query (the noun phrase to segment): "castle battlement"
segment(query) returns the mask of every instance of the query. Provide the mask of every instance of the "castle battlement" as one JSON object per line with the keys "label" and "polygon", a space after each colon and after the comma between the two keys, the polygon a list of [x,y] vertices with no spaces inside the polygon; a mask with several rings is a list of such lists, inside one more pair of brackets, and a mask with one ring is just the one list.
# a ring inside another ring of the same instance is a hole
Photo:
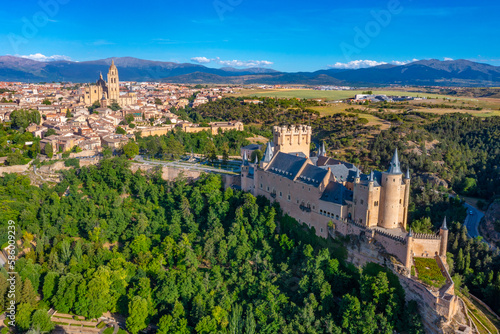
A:
{"label": "castle battlement", "polygon": [[380,235],[391,239],[400,243],[405,244],[407,243],[407,240],[404,238],[400,236],[394,235],[388,232],[382,231],[379,229],[375,229],[375,234],[379,234]]}
{"label": "castle battlement", "polygon": [[438,236],[440,235],[432,234],[418,233],[414,233],[413,236],[414,239],[431,239],[438,240],[442,237]]}
{"label": "castle battlement", "polygon": [[275,126],[273,127],[273,131],[274,133],[287,134],[296,133],[294,134],[305,133],[312,133],[312,126],[302,125],[294,126],[296,125],[292,125],[290,126]]}

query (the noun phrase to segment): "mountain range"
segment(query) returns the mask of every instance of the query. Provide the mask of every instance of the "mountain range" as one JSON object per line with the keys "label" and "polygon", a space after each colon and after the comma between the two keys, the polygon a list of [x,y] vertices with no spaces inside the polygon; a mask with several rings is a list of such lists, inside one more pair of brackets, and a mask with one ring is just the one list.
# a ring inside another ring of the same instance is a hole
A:
{"label": "mountain range", "polygon": [[42,62],[15,56],[0,56],[0,81],[45,82],[59,81],[76,82],[95,82],[101,72],[105,75],[113,58],[118,68],[121,81],[162,81],[175,83],[255,84],[345,85],[356,86],[417,85],[428,86],[500,86],[500,67],[466,60],[452,60],[442,61],[434,59],[417,61],[399,66],[387,64],[368,68],[356,69],[330,69],[311,72],[282,72],[267,68],[256,68],[238,69],[227,67],[216,69],[197,64],[154,61],[128,57],[109,58],[100,60],[76,62],[72,61],[62,61]]}

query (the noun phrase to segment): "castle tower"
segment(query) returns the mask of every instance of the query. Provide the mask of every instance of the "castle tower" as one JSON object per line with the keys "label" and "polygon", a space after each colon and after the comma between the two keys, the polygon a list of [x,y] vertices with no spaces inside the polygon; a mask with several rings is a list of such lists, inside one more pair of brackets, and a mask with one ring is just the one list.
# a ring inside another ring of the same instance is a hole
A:
{"label": "castle tower", "polygon": [[439,255],[443,260],[445,263],[446,261],[447,248],[448,238],[448,232],[446,220],[445,216],[442,226],[441,225],[439,236],[440,234],[440,248]]}
{"label": "castle tower", "polygon": [[405,229],[407,228],[408,220],[408,210],[410,199],[410,180],[411,180],[409,168],[408,166],[407,169],[405,176],[403,180],[405,189],[404,191],[403,210],[403,220],[402,222]]}
{"label": "castle tower", "polygon": [[119,102],[119,79],[118,72],[117,68],[114,63],[114,60],[112,60],[112,63],[109,69],[107,77],[108,81],[107,85],[108,87],[108,99],[110,100],[110,104],[113,102]]}
{"label": "castle tower", "polygon": [[405,185],[403,182],[403,174],[401,171],[397,148],[396,149],[388,170],[388,171],[382,173],[381,186],[382,186],[381,193],[381,206],[379,214],[379,219],[378,226],[389,229],[396,228],[403,225],[404,209]]}
{"label": "castle tower", "polygon": [[247,158],[247,154],[245,150],[243,157],[241,168],[241,189],[244,191],[251,191],[250,187],[250,183],[248,178],[250,170],[250,167]]}
{"label": "castle tower", "polygon": [[312,130],[311,126],[302,125],[296,126],[292,125],[289,129],[287,126],[283,126],[279,127],[277,126],[273,127],[273,134],[276,152],[291,153],[303,153],[306,157],[310,156],[310,149]]}
{"label": "castle tower", "polygon": [[407,250],[405,262],[405,267],[411,272],[410,270],[412,265],[412,253],[413,241],[413,237],[412,232],[410,227],[410,230],[407,236],[407,242],[406,247],[407,245]]}

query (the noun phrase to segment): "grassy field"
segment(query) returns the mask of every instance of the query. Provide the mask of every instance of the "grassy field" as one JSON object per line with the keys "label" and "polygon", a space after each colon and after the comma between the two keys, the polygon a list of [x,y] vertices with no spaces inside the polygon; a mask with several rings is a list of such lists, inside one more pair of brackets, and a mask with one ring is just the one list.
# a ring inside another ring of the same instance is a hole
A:
{"label": "grassy field", "polygon": [[[329,116],[338,113],[345,112],[345,108],[353,108],[362,111],[367,108],[364,106],[352,106],[341,103],[337,104],[333,104],[326,106],[319,106],[309,108],[320,112],[321,116]],[[355,113],[361,118],[365,118],[369,120],[368,126],[373,126],[380,125],[380,129],[383,130],[389,129],[391,125],[390,122],[383,120],[373,115],[360,112],[361,113]]]}
{"label": "grassy field", "polygon": [[[314,99],[339,100],[353,97],[357,94],[362,94],[363,90],[333,91],[323,91],[308,89],[288,89],[290,90],[282,89],[245,89],[240,91],[236,96],[247,96],[289,98]],[[387,90],[374,90],[373,94],[394,95],[404,95],[418,97],[441,98],[452,98],[449,96],[443,95],[422,93]]]}
{"label": "grassy field", "polygon": [[439,288],[445,284],[446,280],[441,271],[435,259],[433,258],[414,258],[415,266],[418,273],[418,279],[425,283]]}

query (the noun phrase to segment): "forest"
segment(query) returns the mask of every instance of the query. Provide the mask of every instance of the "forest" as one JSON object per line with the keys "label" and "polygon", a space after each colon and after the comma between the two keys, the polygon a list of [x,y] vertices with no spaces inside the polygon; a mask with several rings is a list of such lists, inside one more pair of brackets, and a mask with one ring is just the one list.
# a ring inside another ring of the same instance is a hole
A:
{"label": "forest", "polygon": [[[146,328],[161,333],[390,333],[394,330],[410,333],[424,333],[415,302],[405,305],[404,292],[396,276],[384,268],[373,264],[360,270],[345,262],[345,251],[342,242],[317,238],[315,233],[281,212],[279,206],[247,193],[224,188],[218,175],[205,175],[190,185],[182,178],[170,183],[161,179],[159,171],[150,174],[132,173],[125,158],[118,157],[103,160],[100,165],[64,171],[64,181],[55,185],[31,186],[27,176],[7,174],[0,178],[1,243],[5,243],[5,222],[12,219],[17,225],[17,237],[28,251],[15,263],[18,274],[16,327],[18,331],[47,332],[55,326],[48,320],[47,310],[51,307],[59,311],[94,318],[108,311],[126,316],[126,330],[134,334]],[[3,268],[0,277],[0,308],[5,308],[7,284]]]}

